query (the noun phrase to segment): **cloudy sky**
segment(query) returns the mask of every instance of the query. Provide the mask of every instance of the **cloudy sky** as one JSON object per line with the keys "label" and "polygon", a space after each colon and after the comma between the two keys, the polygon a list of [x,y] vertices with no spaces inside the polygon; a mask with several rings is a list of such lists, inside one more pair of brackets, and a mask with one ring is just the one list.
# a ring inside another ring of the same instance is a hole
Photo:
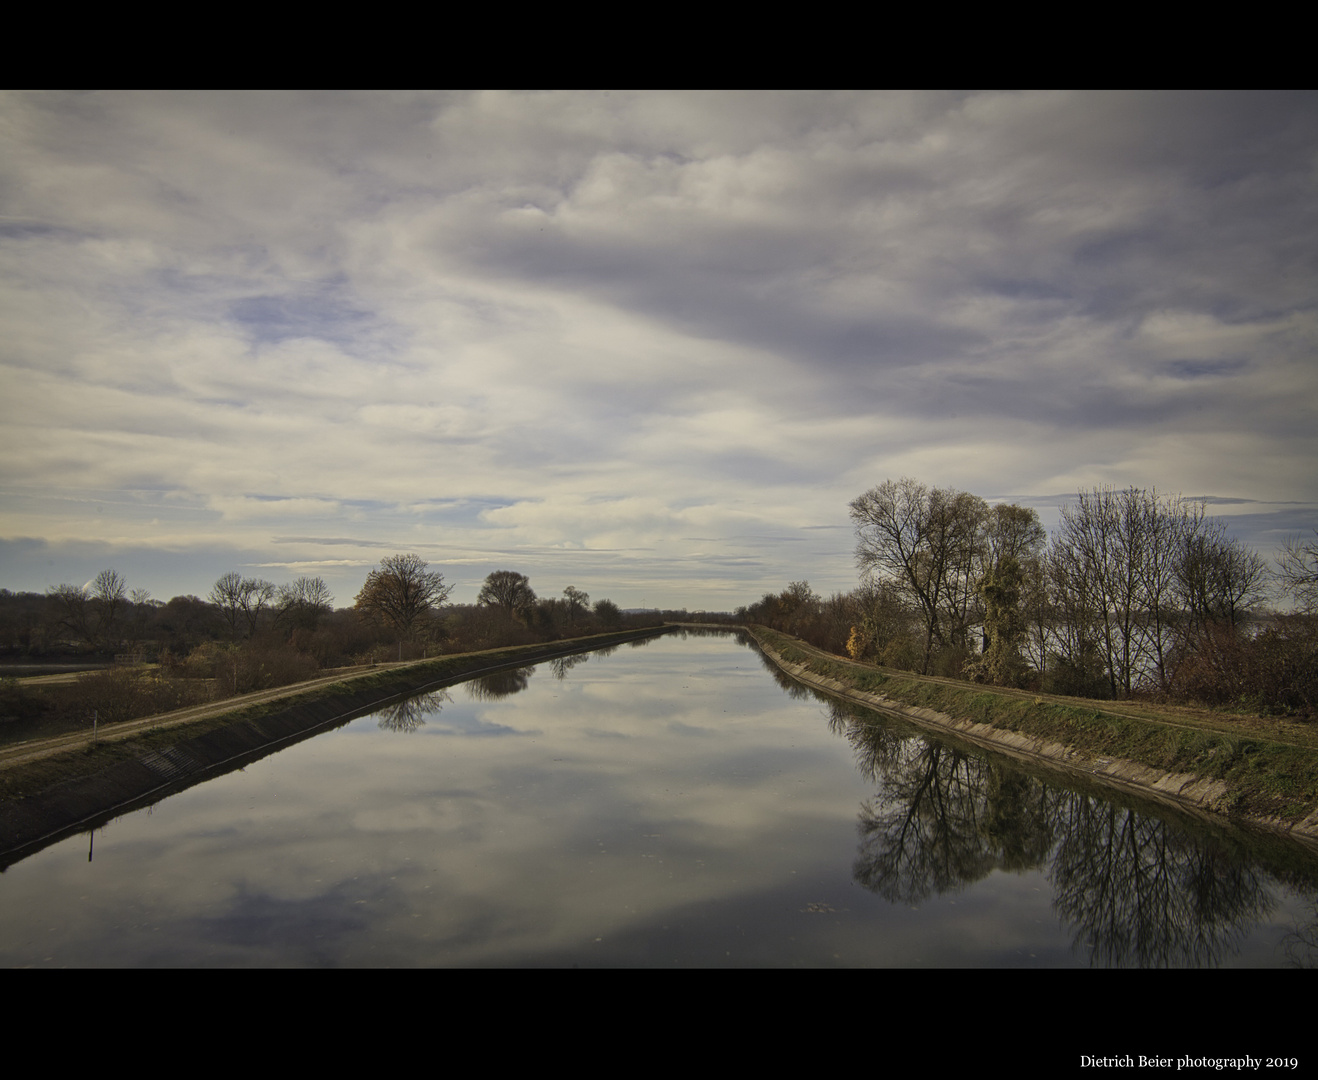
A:
{"label": "cloudy sky", "polygon": [[38,591],[113,567],[159,598],[207,591],[229,569],[279,582],[319,574],[346,605],[382,555],[415,550],[457,585],[452,599],[470,603],[490,570],[519,569],[543,596],[572,585],[625,606],[735,607],[802,577],[824,593],[855,585],[848,502],[883,479],[905,476],[1037,507],[1048,525],[1079,487],[1129,484],[1209,498],[1237,534],[1267,552],[1318,519],[1318,95],[1050,93],[6,93],[0,94],[0,432],[0,587]]}

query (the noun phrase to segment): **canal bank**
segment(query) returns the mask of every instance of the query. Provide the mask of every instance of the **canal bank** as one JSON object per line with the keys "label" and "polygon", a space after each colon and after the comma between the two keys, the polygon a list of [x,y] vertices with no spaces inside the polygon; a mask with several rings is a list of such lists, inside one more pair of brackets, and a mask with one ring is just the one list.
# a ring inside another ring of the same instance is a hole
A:
{"label": "canal bank", "polygon": [[292,684],[277,699],[266,696],[256,705],[239,698],[220,704],[181,724],[167,715],[147,719],[127,738],[117,738],[112,729],[100,742],[4,768],[5,798],[0,804],[0,870],[65,836],[96,827],[123,813],[151,804],[179,790],[246,765],[291,744],[404,699],[479,677],[564,657],[643,640],[670,632],[665,625],[548,643],[452,655],[378,671],[368,671],[309,691]]}
{"label": "canal bank", "polygon": [[1176,807],[1208,819],[1285,834],[1318,851],[1318,754],[1311,745],[1259,735],[1208,730],[1180,720],[1160,720],[1118,712],[1120,704],[1060,699],[890,671],[827,654],[785,634],[758,626],[747,628],[767,658],[788,675],[816,689],[988,749]]}

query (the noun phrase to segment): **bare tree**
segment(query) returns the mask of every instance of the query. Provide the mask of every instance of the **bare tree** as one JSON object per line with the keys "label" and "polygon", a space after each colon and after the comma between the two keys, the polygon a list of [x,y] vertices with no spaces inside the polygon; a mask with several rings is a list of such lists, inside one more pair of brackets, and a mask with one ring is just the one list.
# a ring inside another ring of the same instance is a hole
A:
{"label": "bare tree", "polygon": [[1184,532],[1176,565],[1175,583],[1177,600],[1187,619],[1184,636],[1194,642],[1214,623],[1225,623],[1235,632],[1243,611],[1266,600],[1269,581],[1268,567],[1264,559],[1239,541],[1227,536],[1225,523],[1218,519],[1196,518]]}
{"label": "bare tree", "polygon": [[131,611],[131,617],[129,629],[129,639],[136,648],[145,635],[145,628],[153,607],[163,606],[158,603],[152,604],[149,590],[142,588],[137,588],[130,591]]}
{"label": "bare tree", "polygon": [[303,576],[290,585],[279,586],[275,596],[276,620],[294,629],[304,629],[315,630],[321,617],[332,610],[333,596],[323,578]]}
{"label": "bare tree", "polygon": [[213,586],[208,598],[220,611],[229,627],[231,639],[236,639],[239,620],[242,616],[242,606],[241,601],[243,578],[236,572],[231,571],[220,577]]}
{"label": "bare tree", "polygon": [[988,514],[987,504],[976,496],[950,489],[930,489],[908,477],[899,481],[887,480],[849,504],[857,538],[856,561],[865,578],[890,581],[907,595],[922,614],[925,633],[923,672],[928,673],[934,646],[965,645],[983,543],[983,526]]}
{"label": "bare tree", "polygon": [[94,643],[95,637],[94,624],[89,595],[83,587],[65,583],[48,589],[47,595],[56,605],[59,627],[88,644]]}
{"label": "bare tree", "polygon": [[1093,635],[1072,625],[1064,631],[1077,641],[1093,636],[1104,663],[1112,696],[1128,696],[1140,682],[1170,688],[1175,658],[1203,639],[1207,626],[1226,623],[1232,635],[1245,608],[1264,599],[1267,580],[1266,565],[1258,555],[1226,535],[1224,523],[1206,517],[1205,505],[1132,487],[1121,491],[1108,487],[1080,493],[1076,503],[1062,509],[1062,527],[1054,545],[1052,573],[1057,606],[1066,619],[1092,619]]}
{"label": "bare tree", "polygon": [[1283,591],[1296,601],[1301,611],[1310,614],[1318,613],[1318,530],[1315,530],[1314,539],[1305,543],[1301,537],[1294,537],[1289,541],[1278,559],[1278,579]]}
{"label": "bare tree", "polygon": [[246,622],[249,637],[256,631],[262,611],[270,605],[275,596],[275,584],[262,579],[242,578],[237,572],[229,572],[218,579],[211,591],[209,598],[220,610],[230,629],[231,638],[236,639],[240,622]]}
{"label": "bare tree", "polygon": [[1133,488],[1118,493],[1113,487],[1099,487],[1090,492],[1079,492],[1076,503],[1062,508],[1060,541],[1066,552],[1063,585],[1078,592],[1067,604],[1093,613],[1097,620],[1098,644],[1105,663],[1112,697],[1129,696],[1134,681],[1140,643],[1138,623],[1142,613],[1141,573],[1147,539],[1144,532],[1143,492]]}
{"label": "bare tree", "polygon": [[87,586],[80,587],[70,584],[61,584],[48,590],[47,595],[55,602],[60,627],[88,645],[99,646],[109,636],[116,618],[126,603],[127,590],[124,579],[116,570],[104,570]]}
{"label": "bare tree", "polygon": [[102,639],[109,636],[115,619],[124,605],[127,594],[125,579],[116,571],[107,569],[99,573],[92,583],[91,596],[97,610],[97,634]]}
{"label": "bare tree", "polygon": [[480,605],[501,607],[509,617],[519,616],[524,618],[536,603],[536,595],[529,585],[529,579],[523,574],[513,571],[499,570],[488,575],[476,601]]}
{"label": "bare tree", "polygon": [[254,635],[259,624],[261,613],[273,603],[276,593],[276,587],[272,582],[262,579],[243,579],[242,610],[248,625],[248,637]]}
{"label": "bare tree", "polygon": [[365,617],[383,622],[397,631],[401,639],[413,639],[424,617],[447,599],[454,586],[445,584],[441,573],[427,571],[428,563],[415,554],[399,554],[382,559],[379,569],[371,571],[355,602],[356,610]]}

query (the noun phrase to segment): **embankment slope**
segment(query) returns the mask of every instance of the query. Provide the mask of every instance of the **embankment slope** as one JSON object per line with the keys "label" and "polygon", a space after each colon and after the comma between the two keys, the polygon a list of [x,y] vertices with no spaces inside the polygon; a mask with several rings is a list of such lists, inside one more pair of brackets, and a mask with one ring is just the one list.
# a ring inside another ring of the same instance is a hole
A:
{"label": "embankment slope", "polygon": [[1206,818],[1281,832],[1318,850],[1318,736],[1295,725],[1274,724],[1276,731],[1231,730],[1231,721],[1209,725],[1170,713],[1160,718],[1151,707],[1141,706],[1137,716],[1120,710],[1123,703],[1085,701],[994,689],[946,679],[925,678],[831,656],[790,636],[757,626],[749,629],[767,657],[789,675],[819,690],[1018,759],[1039,764],[1186,810]]}

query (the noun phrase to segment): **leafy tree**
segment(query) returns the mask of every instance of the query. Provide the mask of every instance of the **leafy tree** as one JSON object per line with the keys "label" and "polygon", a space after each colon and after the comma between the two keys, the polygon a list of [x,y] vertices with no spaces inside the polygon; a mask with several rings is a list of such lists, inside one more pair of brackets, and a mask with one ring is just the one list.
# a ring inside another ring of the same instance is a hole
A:
{"label": "leafy tree", "polygon": [[402,640],[414,638],[422,622],[431,611],[443,604],[454,586],[445,584],[442,573],[427,571],[428,563],[415,554],[398,554],[381,559],[380,569],[371,571],[354,602],[358,613],[370,619],[382,622],[396,630]]}

